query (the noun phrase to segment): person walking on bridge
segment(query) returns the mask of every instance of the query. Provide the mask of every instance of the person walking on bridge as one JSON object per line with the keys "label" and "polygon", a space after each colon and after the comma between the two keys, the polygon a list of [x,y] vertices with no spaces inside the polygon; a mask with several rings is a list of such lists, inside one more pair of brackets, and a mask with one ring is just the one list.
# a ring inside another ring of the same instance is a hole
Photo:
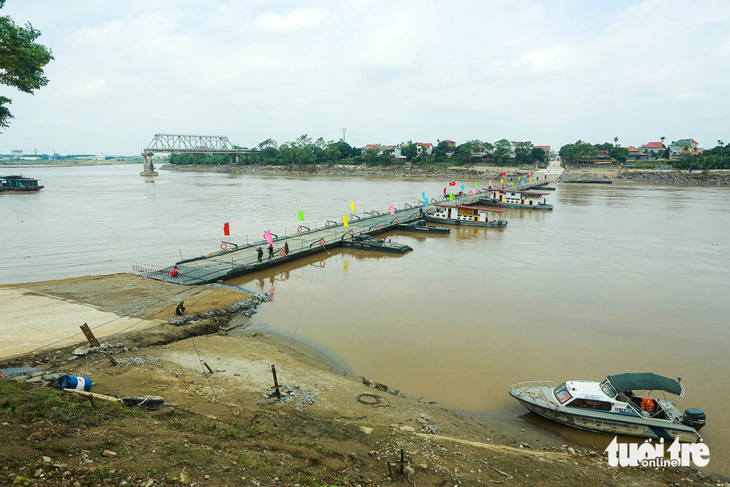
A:
{"label": "person walking on bridge", "polygon": [[273,257],[274,252],[273,248],[273,244],[270,244],[268,248],[269,259],[270,261]]}
{"label": "person walking on bridge", "polygon": [[263,251],[261,247],[260,246],[257,250],[258,260],[258,262],[262,263]]}
{"label": "person walking on bridge", "polygon": [[288,242],[285,242],[284,249],[285,254],[283,255],[288,255],[289,251],[289,249]]}

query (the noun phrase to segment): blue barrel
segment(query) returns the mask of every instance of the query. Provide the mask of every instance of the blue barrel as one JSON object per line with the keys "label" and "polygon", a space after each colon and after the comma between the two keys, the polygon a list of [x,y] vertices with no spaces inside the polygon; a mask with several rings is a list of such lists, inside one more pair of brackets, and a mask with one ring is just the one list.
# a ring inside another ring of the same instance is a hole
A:
{"label": "blue barrel", "polygon": [[63,376],[59,379],[58,386],[60,390],[69,389],[77,389],[86,391],[90,391],[92,384],[91,379],[87,378],[65,375],[67,376]]}

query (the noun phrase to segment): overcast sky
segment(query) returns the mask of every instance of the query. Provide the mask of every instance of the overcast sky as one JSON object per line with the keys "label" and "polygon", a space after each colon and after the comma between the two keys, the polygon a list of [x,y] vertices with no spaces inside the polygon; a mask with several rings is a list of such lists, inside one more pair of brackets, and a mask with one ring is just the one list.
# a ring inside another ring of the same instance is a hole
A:
{"label": "overcast sky", "polygon": [[13,99],[11,126],[0,135],[0,154],[12,151],[134,155],[149,144],[155,133],[226,135],[233,143],[251,148],[269,137],[283,144],[305,133],[314,139],[339,140],[345,127],[347,142],[358,147],[370,143],[392,144],[407,141],[436,143],[438,139],[495,141],[503,138],[559,148],[580,139],[596,144],[617,138],[622,146],[692,137],[707,148],[716,146],[718,138],[730,143],[730,4],[727,0],[655,1],[591,1],[325,0],[296,1],[104,0],[8,0],[0,15],[10,15],[18,25],[29,22],[43,33],[37,41],[51,48],[55,59],[44,69],[51,82],[32,97],[0,84],[0,93]]}

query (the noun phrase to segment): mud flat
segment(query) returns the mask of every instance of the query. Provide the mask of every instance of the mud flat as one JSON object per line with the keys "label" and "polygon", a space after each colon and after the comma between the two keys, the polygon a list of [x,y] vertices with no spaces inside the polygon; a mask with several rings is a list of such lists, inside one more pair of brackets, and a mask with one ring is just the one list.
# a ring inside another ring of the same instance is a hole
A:
{"label": "mud flat", "polygon": [[[201,286],[194,290],[124,274],[0,287],[0,291],[23,290],[5,307],[23,309],[40,296],[112,314],[148,321],[143,328],[131,327],[106,334],[98,327],[99,349],[82,346],[83,336],[70,346],[45,345],[11,360],[3,345],[0,352],[0,368],[27,367],[93,380],[92,392],[117,398],[161,396],[167,405],[158,410],[132,409],[103,401],[92,402],[82,397],[9,379],[0,379],[0,462],[0,485],[24,485],[33,482],[45,485],[221,485],[443,485],[489,483],[509,485],[716,485],[720,482],[690,468],[651,469],[610,467],[602,450],[578,448],[558,438],[554,444],[501,433],[453,411],[401,397],[392,387],[337,373],[306,346],[261,329],[232,335],[231,326],[240,331],[261,301],[258,297],[223,287]],[[192,293],[185,299],[192,316],[177,318],[171,311],[182,293]],[[26,333],[28,340],[52,341],[40,326]],[[48,314],[45,331],[65,322],[59,314]],[[282,398],[273,397],[272,364],[276,369]],[[76,315],[66,325],[78,326]],[[407,463],[400,469],[401,451]]]}

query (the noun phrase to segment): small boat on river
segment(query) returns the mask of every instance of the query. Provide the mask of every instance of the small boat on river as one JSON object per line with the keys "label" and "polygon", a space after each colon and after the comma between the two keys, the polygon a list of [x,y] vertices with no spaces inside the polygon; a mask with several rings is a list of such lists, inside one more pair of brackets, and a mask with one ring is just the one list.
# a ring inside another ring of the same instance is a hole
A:
{"label": "small boat on river", "polygon": [[426,225],[426,221],[420,220],[412,223],[398,224],[397,228],[400,230],[410,232],[417,233],[440,234],[446,234],[450,233],[450,229],[445,227],[433,226]]}
{"label": "small boat on river", "polygon": [[[675,406],[683,398],[685,390],[679,379],[675,380],[651,373],[625,373],[607,376],[602,382],[576,380],[568,381],[556,386],[553,381],[539,381],[525,382],[512,385],[509,393],[529,410],[549,419],[576,428],[592,431],[668,440],[678,439],[685,442],[694,442],[702,438],[698,431],[705,425],[705,413],[699,409],[688,409],[682,414]],[[656,390],[678,396],[672,401],[652,396]]]}
{"label": "small boat on river", "polygon": [[548,193],[520,190],[493,189],[488,191],[486,196],[479,197],[478,202],[485,205],[499,207],[526,209],[533,209],[552,210],[553,206],[546,203],[545,197]]}
{"label": "small boat on river", "polygon": [[505,220],[488,220],[488,213],[504,213],[504,210],[464,205],[457,205],[437,204],[423,215],[427,221],[458,225],[463,225],[487,227],[504,227],[509,223]]}
{"label": "small boat on river", "polygon": [[32,192],[42,190],[44,186],[38,184],[38,180],[16,175],[14,176],[0,176],[0,192],[13,191]]}
{"label": "small boat on river", "polygon": [[342,247],[363,250],[377,251],[389,253],[405,254],[406,252],[414,250],[410,246],[403,244],[395,243],[381,239],[376,239],[368,235],[353,235],[350,239],[342,238]]}

